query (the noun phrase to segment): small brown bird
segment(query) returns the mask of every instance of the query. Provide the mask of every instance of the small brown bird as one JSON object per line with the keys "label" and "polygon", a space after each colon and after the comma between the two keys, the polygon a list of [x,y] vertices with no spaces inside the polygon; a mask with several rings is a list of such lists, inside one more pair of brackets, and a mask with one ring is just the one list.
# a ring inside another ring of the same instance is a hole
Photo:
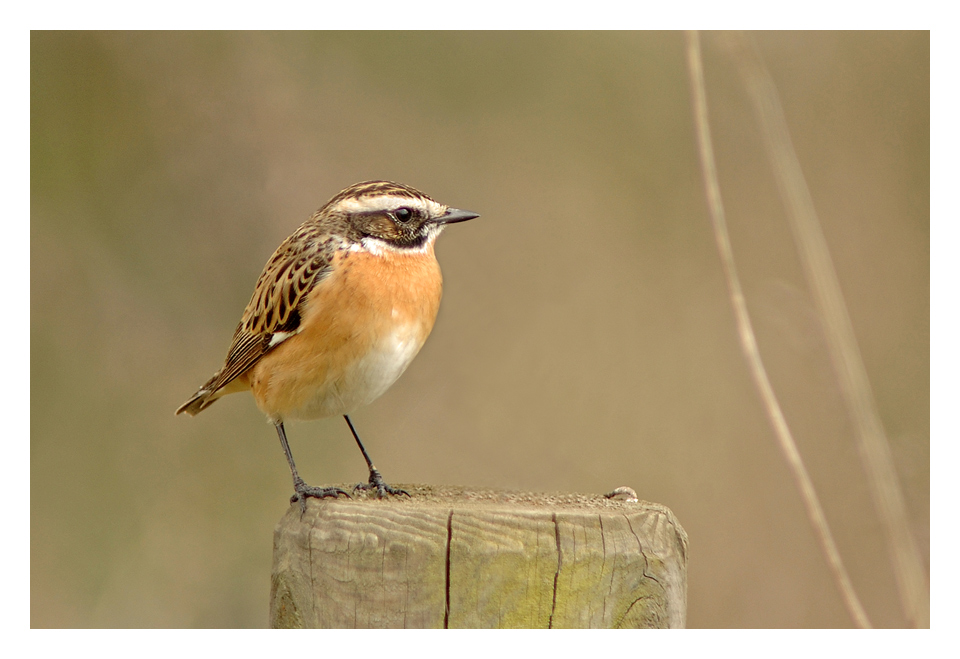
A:
{"label": "small brown bird", "polygon": [[223,367],[175,412],[196,415],[227,394],[248,390],[276,428],[293,476],[295,494],[291,497],[304,511],[306,497],[350,496],[340,488],[308,486],[298,474],[283,425],[284,419],[311,419],[343,415],[368,465],[369,481],[357,489],[375,489],[378,496],[408,493],[386,484],[367,453],[348,415],[379,397],[399,378],[423,345],[434,324],[441,299],[442,277],[434,252],[434,242],[446,225],[476,218],[479,214],[447,207],[411,187],[387,181],[368,181],[349,186],[331,199],[279,246],[264,268],[236,330]]}

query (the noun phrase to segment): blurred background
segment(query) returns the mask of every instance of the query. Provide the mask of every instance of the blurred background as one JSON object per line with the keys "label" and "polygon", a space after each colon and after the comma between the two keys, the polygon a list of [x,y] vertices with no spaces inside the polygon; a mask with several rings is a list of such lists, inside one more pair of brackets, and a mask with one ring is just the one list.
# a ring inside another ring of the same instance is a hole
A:
{"label": "blurred background", "polygon": [[[851,627],[744,362],[705,204],[681,33],[407,32],[272,33],[32,32],[31,47],[31,622],[34,627],[265,627],[274,526],[289,505],[290,475],[274,431],[246,394],[227,398],[194,419],[172,412],[219,367],[260,270],[277,245],[333,194],[356,181],[382,177],[415,186],[443,203],[480,212],[481,219],[448,229],[436,248],[445,276],[444,300],[433,334],[408,371],[386,395],[352,417],[387,481],[598,493],[623,485],[674,510],[690,537],[688,622],[691,627]],[[753,34],[777,86],[798,154],[828,241],[924,556],[929,557],[929,38],[928,32]],[[732,242],[764,359],[866,611],[876,626],[904,626],[890,561],[814,308],[744,87],[715,34],[702,35],[708,100]],[[341,418],[287,425],[300,472],[312,485],[365,480],[365,466]]]}

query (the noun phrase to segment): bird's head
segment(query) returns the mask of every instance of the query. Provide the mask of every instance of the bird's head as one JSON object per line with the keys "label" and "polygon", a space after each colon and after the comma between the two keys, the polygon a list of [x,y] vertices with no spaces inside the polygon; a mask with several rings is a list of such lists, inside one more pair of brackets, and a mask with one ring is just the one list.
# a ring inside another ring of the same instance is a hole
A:
{"label": "bird's head", "polygon": [[430,246],[446,225],[476,218],[478,213],[452,208],[437,202],[427,195],[411,187],[387,181],[367,181],[350,186],[333,197],[315,216],[321,222],[339,230],[349,240],[363,245],[370,249],[420,250]]}

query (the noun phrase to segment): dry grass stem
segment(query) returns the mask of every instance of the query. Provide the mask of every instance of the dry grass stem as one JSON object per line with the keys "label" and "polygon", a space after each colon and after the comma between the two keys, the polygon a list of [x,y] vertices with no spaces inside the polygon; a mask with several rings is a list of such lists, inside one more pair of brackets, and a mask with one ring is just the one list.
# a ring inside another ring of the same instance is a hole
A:
{"label": "dry grass stem", "polygon": [[759,54],[743,34],[732,40],[732,50],[758,119],[768,154],[806,275],[823,322],[829,351],[847,408],[854,425],[858,449],[867,475],[871,494],[880,516],[891,551],[902,607],[910,625],[917,627],[929,627],[929,590],[923,561],[911,527],[895,466],[848,312],[825,239],[789,133],[776,88]]}
{"label": "dry grass stem", "polygon": [[855,592],[827,522],[823,509],[771,385],[760,355],[733,257],[718,180],[708,120],[699,36],[695,30],[687,33],[687,55],[694,106],[694,116],[697,129],[699,150],[710,215],[736,319],[742,349],[783,453],[793,474],[810,519],[849,613],[859,627],[866,628],[871,626],[863,607]]}

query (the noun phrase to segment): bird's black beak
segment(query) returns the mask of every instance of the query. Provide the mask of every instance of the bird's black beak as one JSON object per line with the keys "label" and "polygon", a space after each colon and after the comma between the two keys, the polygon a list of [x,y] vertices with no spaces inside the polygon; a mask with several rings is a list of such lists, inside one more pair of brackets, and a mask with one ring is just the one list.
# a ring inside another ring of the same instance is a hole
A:
{"label": "bird's black beak", "polygon": [[439,224],[448,224],[461,222],[473,219],[479,217],[479,214],[470,211],[452,208],[450,208],[444,215],[437,218],[436,222]]}

